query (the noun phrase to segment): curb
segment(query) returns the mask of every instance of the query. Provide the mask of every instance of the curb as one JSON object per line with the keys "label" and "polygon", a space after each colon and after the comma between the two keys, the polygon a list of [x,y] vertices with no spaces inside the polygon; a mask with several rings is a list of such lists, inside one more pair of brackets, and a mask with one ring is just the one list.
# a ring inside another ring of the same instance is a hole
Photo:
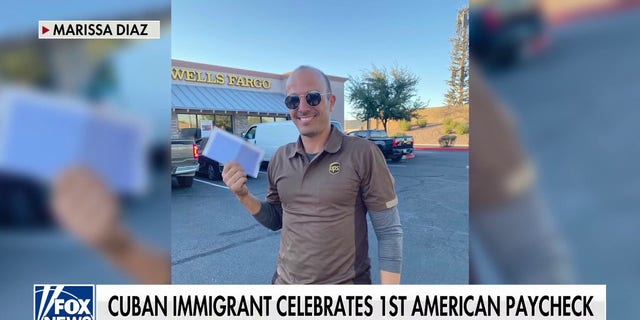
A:
{"label": "curb", "polygon": [[469,151],[469,147],[418,147],[414,146],[414,150],[419,151]]}

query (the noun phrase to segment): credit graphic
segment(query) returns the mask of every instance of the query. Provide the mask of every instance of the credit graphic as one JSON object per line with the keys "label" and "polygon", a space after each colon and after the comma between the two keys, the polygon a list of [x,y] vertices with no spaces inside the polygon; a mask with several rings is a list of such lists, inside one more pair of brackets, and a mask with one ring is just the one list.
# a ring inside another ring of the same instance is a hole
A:
{"label": "credit graphic", "polygon": [[145,20],[141,21],[125,20],[89,20],[85,21],[77,20],[66,20],[60,21],[44,20],[40,20],[38,27],[38,38],[41,39],[160,39],[160,21],[156,20]]}

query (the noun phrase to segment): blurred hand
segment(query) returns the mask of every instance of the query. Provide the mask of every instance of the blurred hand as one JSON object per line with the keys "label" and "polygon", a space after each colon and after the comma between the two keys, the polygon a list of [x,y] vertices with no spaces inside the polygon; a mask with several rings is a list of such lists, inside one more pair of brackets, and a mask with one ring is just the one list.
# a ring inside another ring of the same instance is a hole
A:
{"label": "blurred hand", "polygon": [[115,265],[138,281],[144,283],[171,283],[169,255],[144,245],[129,232],[120,218],[120,204],[116,195],[111,192],[98,176],[87,168],[77,167],[66,171],[58,178],[54,184],[52,195],[52,206],[54,218],[62,228],[88,245],[96,249]]}
{"label": "blurred hand", "polygon": [[247,181],[246,174],[240,165],[236,162],[228,162],[224,167],[222,174],[223,180],[224,182],[236,196],[241,197],[245,196],[250,193],[246,185]]}
{"label": "blurred hand", "polygon": [[119,221],[120,205],[118,199],[94,173],[87,168],[77,167],[64,172],[55,182],[52,195],[52,202],[54,218],[61,227],[90,246],[101,249],[108,247],[113,237],[122,228]]}

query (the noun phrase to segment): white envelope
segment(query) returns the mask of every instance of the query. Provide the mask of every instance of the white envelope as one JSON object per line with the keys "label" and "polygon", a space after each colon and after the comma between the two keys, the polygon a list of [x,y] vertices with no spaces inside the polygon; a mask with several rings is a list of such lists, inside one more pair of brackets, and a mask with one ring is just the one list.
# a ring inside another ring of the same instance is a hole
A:
{"label": "white envelope", "polygon": [[86,166],[93,170],[104,180],[111,190],[123,193],[138,194],[143,192],[147,184],[148,131],[139,121],[123,115],[116,110],[105,108],[100,110],[79,99],[43,93],[31,89],[14,87],[0,90],[0,171],[37,179],[49,184],[64,170],[71,166],[78,165]]}
{"label": "white envelope", "polygon": [[252,177],[257,178],[261,162],[264,156],[264,151],[254,145],[243,140],[243,139],[216,127],[212,132],[210,137],[202,153],[205,156],[219,162],[224,165],[231,161],[238,162],[246,173]]}

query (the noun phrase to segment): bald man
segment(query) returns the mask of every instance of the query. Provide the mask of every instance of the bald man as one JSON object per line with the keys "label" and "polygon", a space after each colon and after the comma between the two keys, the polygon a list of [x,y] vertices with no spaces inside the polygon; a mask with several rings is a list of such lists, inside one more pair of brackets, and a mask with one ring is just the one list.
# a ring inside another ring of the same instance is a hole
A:
{"label": "bald man", "polygon": [[395,193],[394,180],[389,171],[382,153],[375,144],[362,138],[346,136],[330,124],[331,113],[335,105],[336,97],[332,94],[328,77],[320,70],[307,66],[300,66],[287,79],[285,104],[299,132],[298,141],[279,148],[270,161],[268,171],[269,188],[265,201],[261,201],[248,191],[246,174],[237,163],[228,163],[223,170],[223,181],[258,222],[272,230],[282,230],[280,249],[276,271],[272,282],[276,284],[371,284],[371,278],[366,216],[368,212],[378,241],[381,284],[400,284],[402,261],[402,230],[397,207],[398,201]]}

